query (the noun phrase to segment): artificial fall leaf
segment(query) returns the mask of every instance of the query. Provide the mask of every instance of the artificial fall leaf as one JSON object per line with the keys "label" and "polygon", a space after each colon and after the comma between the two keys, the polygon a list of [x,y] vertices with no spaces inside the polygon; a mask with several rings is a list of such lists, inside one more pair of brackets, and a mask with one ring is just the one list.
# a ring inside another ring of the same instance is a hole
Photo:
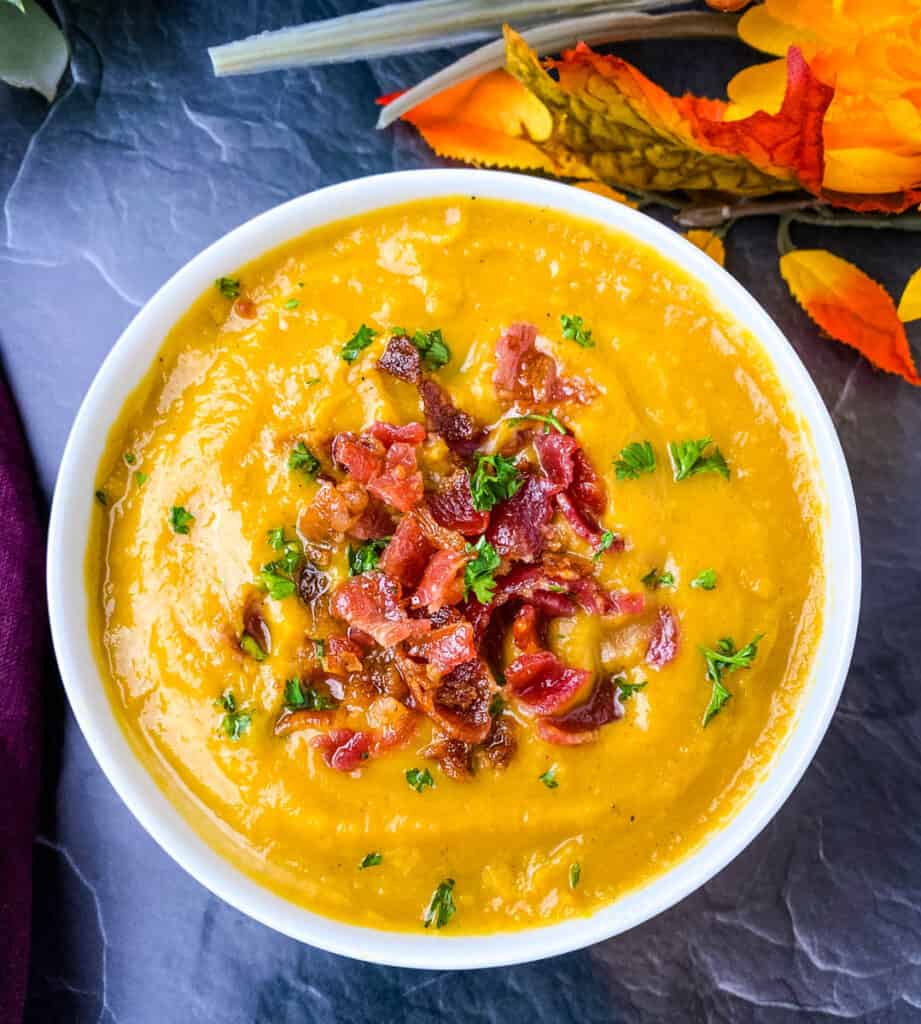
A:
{"label": "artificial fall leaf", "polygon": [[921,381],[914,364],[902,323],[891,298],[881,286],[853,264],[827,251],[818,250],[793,250],[780,258],[780,271],[792,294],[811,318],[830,336],[855,348],[880,369],[900,375],[912,384],[921,385]]}
{"label": "artificial fall leaf", "polygon": [[898,305],[898,316],[902,322],[910,322],[921,318],[921,267],[914,272],[906,285]]}
{"label": "artificial fall leaf", "polygon": [[725,246],[722,238],[710,230],[693,229],[686,233],[687,240],[700,249],[721,266],[725,266]]}
{"label": "artificial fall leaf", "polygon": [[584,44],[564,53],[561,60],[547,62],[560,76],[555,82],[521,37],[506,27],[506,61],[508,70],[544,104],[552,119],[552,131],[534,142],[555,164],[567,163],[587,176],[633,190],[716,190],[751,196],[801,188],[818,189],[822,172],[822,121],[833,90],[817,81],[798,52],[789,55],[787,94],[777,114],[756,113],[731,123],[724,119],[726,103],[692,97],[673,98],[628,63],[616,57],[597,54]]}
{"label": "artificial fall leaf", "polygon": [[595,181],[578,182],[574,187],[599,195],[634,209],[638,209],[638,203],[632,200],[625,194],[616,190],[601,182]]}

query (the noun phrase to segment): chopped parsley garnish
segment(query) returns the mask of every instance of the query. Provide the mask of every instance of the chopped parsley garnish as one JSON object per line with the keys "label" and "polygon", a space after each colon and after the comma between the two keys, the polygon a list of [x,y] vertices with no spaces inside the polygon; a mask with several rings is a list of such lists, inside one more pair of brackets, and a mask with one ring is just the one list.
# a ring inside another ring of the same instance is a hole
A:
{"label": "chopped parsley garnish", "polygon": [[515,461],[500,454],[490,455],[478,454],[476,467],[470,478],[470,487],[474,508],[479,511],[488,511],[501,501],[512,497],[522,486],[523,480],[516,466]]}
{"label": "chopped parsley garnish", "polygon": [[133,466],[136,462],[136,457],[133,453],[129,451],[124,453],[123,458],[125,462],[128,466]]}
{"label": "chopped parsley garnish", "polygon": [[639,683],[631,683],[627,681],[625,677],[616,677],[614,681],[616,685],[618,699],[622,702],[629,699],[637,692],[647,686],[647,681],[643,681]]}
{"label": "chopped parsley garnish", "polygon": [[719,448],[715,446],[709,454],[704,453],[713,442],[709,436],[698,440],[689,440],[668,443],[673,465],[675,482],[701,473],[714,472],[728,480],[730,476],[729,468]]}
{"label": "chopped parsley garnish", "polygon": [[273,528],[267,534],[268,540],[273,549],[282,553],[279,558],[264,565],[259,574],[258,583],[275,600],[282,600],[293,595],[296,590],[295,574],[300,567],[304,559],[302,547],[298,539],[285,539],[284,528]]}
{"label": "chopped parsley garnish", "polygon": [[355,361],[361,351],[371,345],[373,340],[376,335],[375,331],[364,324],[362,324],[352,337],[344,346],[341,351],[341,358],[350,364]]}
{"label": "chopped parsley garnish", "polygon": [[381,554],[388,544],[391,538],[384,538],[373,539],[355,547],[349,544],[347,553],[350,576],[354,576],[377,569]]}
{"label": "chopped parsley garnish", "polygon": [[361,870],[372,867],[378,866],[382,863],[383,857],[382,853],[378,851],[370,852],[362,859],[359,865],[359,869]]}
{"label": "chopped parsley garnish", "polygon": [[251,657],[258,662],[264,661],[267,656],[266,652],[255,638],[246,631],[240,636],[240,646],[244,653]]}
{"label": "chopped parsley garnish", "polygon": [[278,527],[267,530],[267,538],[270,545],[273,549],[279,551],[283,549],[285,544],[284,531],[284,527]]}
{"label": "chopped parsley garnish", "polygon": [[491,601],[496,585],[494,574],[502,562],[495,549],[486,539],[484,534],[475,545],[466,544],[467,553],[475,555],[466,565],[464,575],[464,594],[465,600],[472,590],[478,602],[485,605]]}
{"label": "chopped parsley garnish", "polygon": [[134,474],[134,479],[138,487],[142,487],[150,477],[145,473],[137,469]]}
{"label": "chopped parsley garnish", "polygon": [[310,377],[305,380],[305,384],[308,386],[312,386],[320,383],[320,377]]}
{"label": "chopped parsley garnish", "polygon": [[581,877],[581,867],[579,863],[574,863],[570,865],[569,872],[569,885],[571,889],[575,889],[579,884]]}
{"label": "chopped parsley garnish", "polygon": [[275,563],[268,563],[260,572],[258,580],[259,584],[268,592],[270,597],[275,600],[282,600],[291,596],[295,593],[296,587],[295,582],[289,577],[277,572],[272,568]]}
{"label": "chopped parsley garnish", "polygon": [[563,338],[574,341],[583,348],[595,347],[595,343],[592,337],[592,331],[584,327],[583,317],[577,315],[573,316],[562,314],[560,319],[563,330]]}
{"label": "chopped parsley garnish", "polygon": [[99,504],[103,506],[107,506],[108,502],[108,497],[104,490],[96,490],[94,493],[95,498]]}
{"label": "chopped parsley garnish", "polygon": [[298,299],[293,298],[288,300],[283,304],[283,308],[290,310],[297,309],[300,303]]}
{"label": "chopped parsley garnish", "polygon": [[190,526],[196,517],[190,513],[182,506],[172,506],[170,510],[169,519],[170,524],[174,532],[178,534],[188,535],[190,531]]}
{"label": "chopped parsley garnish", "polygon": [[251,713],[239,710],[232,691],[226,690],[217,703],[224,709],[225,713],[222,719],[221,726],[225,734],[232,740],[237,741],[247,732],[252,720]]}
{"label": "chopped parsley garnish", "polygon": [[288,711],[307,710],[331,710],[338,707],[338,703],[331,698],[319,692],[313,686],[305,686],[300,679],[295,677],[285,681],[284,706]]}
{"label": "chopped parsley garnish", "polygon": [[320,468],[320,462],[303,441],[298,441],[293,448],[288,459],[288,469],[292,471],[301,471],[313,478]]}
{"label": "chopped parsley garnish", "polygon": [[438,885],[424,914],[423,920],[425,928],[429,928],[433,923],[436,929],[444,928],[456,911],[456,907],[453,898],[453,892],[455,884],[454,879],[446,878]]}
{"label": "chopped parsley garnish", "polygon": [[559,785],[556,776],[557,769],[556,765],[553,765],[537,778],[549,789],[556,789]]}
{"label": "chopped parsley garnish", "polygon": [[649,589],[653,590],[667,586],[669,587],[674,586],[675,582],[674,576],[670,571],[666,571],[660,574],[658,568],[654,566],[645,576],[641,578],[641,582]]}
{"label": "chopped parsley garnish", "polygon": [[489,713],[491,717],[495,718],[501,715],[507,706],[505,698],[498,692],[494,694],[489,707]]}
{"label": "chopped parsley garnish", "polygon": [[411,768],[405,772],[405,777],[408,784],[415,791],[421,793],[426,787],[430,788],[434,788],[435,784],[432,776],[428,769]]}
{"label": "chopped parsley garnish", "polygon": [[618,480],[625,480],[636,479],[643,474],[655,472],[656,464],[656,457],[650,441],[628,443],[621,451],[619,458],[614,460],[615,475]]}
{"label": "chopped parsley garnish", "polygon": [[731,637],[724,637],[719,640],[715,649],[700,648],[707,663],[707,677],[712,685],[711,698],[704,715],[703,724],[705,728],[731,697],[731,694],[722,682],[724,672],[732,672],[739,668],[750,669],[758,651],[758,645],[764,634],[760,634],[738,651]]}
{"label": "chopped parsley garnish", "polygon": [[564,435],[569,432],[553,412],[547,414],[527,413],[522,415],[511,417],[506,420],[510,425],[518,425],[527,421],[532,420],[544,423],[544,433],[549,433],[551,428]]}
{"label": "chopped parsley garnish", "polygon": [[411,340],[420,353],[424,364],[429,370],[436,370],[448,363],[451,357],[451,352],[444,340],[440,328],[430,331],[416,330]]}
{"label": "chopped parsley garnish", "polygon": [[215,285],[223,297],[231,300],[237,298],[240,293],[240,279],[229,277],[220,277],[215,281]]}
{"label": "chopped parsley garnish", "polygon": [[313,640],[314,648],[314,652],[317,660],[322,661],[325,657],[325,653],[326,647],[324,638],[316,638]]}
{"label": "chopped parsley garnish", "polygon": [[613,532],[609,530],[604,530],[599,544],[593,555],[593,560],[597,561],[601,558],[602,554],[612,546],[617,539],[617,535]]}
{"label": "chopped parsley garnish", "polygon": [[690,584],[692,588],[704,589],[709,591],[715,589],[717,582],[717,573],[711,568],[701,572]]}

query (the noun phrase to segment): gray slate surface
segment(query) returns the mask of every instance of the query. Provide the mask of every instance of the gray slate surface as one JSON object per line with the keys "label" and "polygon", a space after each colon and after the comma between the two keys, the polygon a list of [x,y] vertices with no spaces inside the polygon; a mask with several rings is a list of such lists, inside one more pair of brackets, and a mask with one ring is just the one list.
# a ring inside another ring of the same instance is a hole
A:
{"label": "gray slate surface", "polygon": [[[223,1022],[531,1021],[880,1021],[921,1019],[921,726],[917,637],[921,607],[921,393],[871,370],[855,353],[822,339],[787,295],[776,269],[772,221],[745,223],[729,237],[730,268],[786,330],[831,408],[854,475],[864,540],[865,600],[856,657],[841,705],[816,761],[782,812],[750,849],[699,893],[643,927],[586,951],[522,968],[452,974],[378,968],[327,955],[281,937],[219,902],[172,863],[139,827],[100,773],[68,711],[56,672],[48,667],[44,829],[36,847],[36,915],[29,1022]],[[412,82],[447,61],[446,53],[225,81],[212,79],[203,47],[256,30],[359,7],[357,0],[308,3],[152,0],[61,3],[58,10],[75,50],[71,77],[50,110],[39,97],[0,89],[0,188],[5,200],[0,235],[0,354],[19,403],[46,497],[79,402],[103,357],[136,310],[175,269],[225,231],[282,200],[319,186],[364,174],[437,163],[409,129],[375,134],[373,97]],[[668,86],[718,94],[731,71],[751,60],[740,45],[687,43],[624,47],[621,52]],[[842,230],[824,241],[898,291],[921,258],[918,237]],[[819,239],[799,228],[802,245]]]}

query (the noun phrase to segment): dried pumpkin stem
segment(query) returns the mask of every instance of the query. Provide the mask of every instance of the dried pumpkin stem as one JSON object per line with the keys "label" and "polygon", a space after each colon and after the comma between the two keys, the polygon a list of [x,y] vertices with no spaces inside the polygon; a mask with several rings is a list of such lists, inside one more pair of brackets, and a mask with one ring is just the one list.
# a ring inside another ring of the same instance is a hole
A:
{"label": "dried pumpkin stem", "polygon": [[813,198],[785,198],[777,200],[753,201],[747,200],[710,206],[692,206],[683,208],[674,220],[681,226],[687,228],[711,228],[747,217],[773,215],[819,209],[819,203]]}

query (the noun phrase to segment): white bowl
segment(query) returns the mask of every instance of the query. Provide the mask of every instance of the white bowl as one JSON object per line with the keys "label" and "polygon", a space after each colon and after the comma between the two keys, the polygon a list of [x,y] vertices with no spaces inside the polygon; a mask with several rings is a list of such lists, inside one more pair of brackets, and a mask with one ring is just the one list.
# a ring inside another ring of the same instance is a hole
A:
{"label": "white bowl", "polygon": [[[673,905],[710,879],[752,841],[781,806],[809,764],[834,712],[850,661],[857,625],[860,590],[860,546],[855,504],[846,463],[828,413],[799,358],[767,314],[727,272],[676,233],[629,207],[569,186],[526,176],[471,170],[428,170],[387,174],[344,183],[296,198],[251,220],[213,244],[174,275],[134,318],[106,359],[81,406],[63,456],[52,507],[48,554],[48,585],[51,627],[60,670],[75,716],[100,766],[132,812],[163,849],[208,889],[248,915],[281,932],[325,950],[383,964],[437,969],[486,967],[530,961],[580,948],[623,932]],[[110,425],[155,358],[168,331],[217,277],[294,237],[334,220],[419,198],[462,194],[527,203],[593,220],[619,230],[647,245],[706,285],[715,302],[758,338],[794,405],[810,429],[827,510],[824,537],[826,604],[823,630],[810,682],[792,733],[764,777],[735,816],[698,851],[646,885],[587,917],[554,925],[491,936],[459,936],[387,932],[337,922],[312,913],[269,892],[214,852],[180,815],[135,756],[117,722],[90,645],[84,561],[93,510],[92,486]]]}

